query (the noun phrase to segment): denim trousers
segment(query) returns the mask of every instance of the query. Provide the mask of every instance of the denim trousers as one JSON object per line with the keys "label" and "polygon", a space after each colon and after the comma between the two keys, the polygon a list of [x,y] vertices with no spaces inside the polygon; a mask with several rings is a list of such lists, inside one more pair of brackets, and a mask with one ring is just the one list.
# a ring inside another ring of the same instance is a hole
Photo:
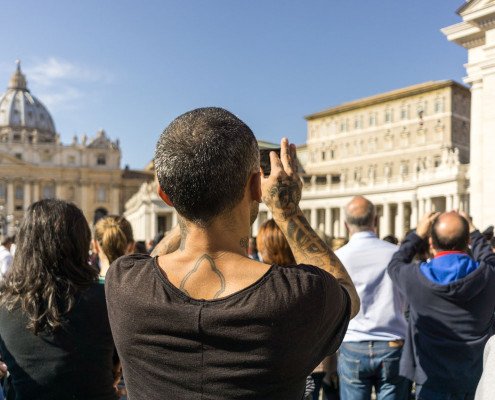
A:
{"label": "denim trousers", "polygon": [[364,342],[346,342],[341,345],[338,363],[338,370],[340,381],[340,400],[370,400],[373,386],[377,396],[377,400],[409,400],[410,388],[410,381],[399,375],[399,366],[402,349],[401,344],[396,342],[376,341],[368,341]]}
{"label": "denim trousers", "polygon": [[428,388],[421,385],[416,385],[416,399],[419,400],[474,400],[475,396],[475,392],[457,393],[440,392],[432,390]]}

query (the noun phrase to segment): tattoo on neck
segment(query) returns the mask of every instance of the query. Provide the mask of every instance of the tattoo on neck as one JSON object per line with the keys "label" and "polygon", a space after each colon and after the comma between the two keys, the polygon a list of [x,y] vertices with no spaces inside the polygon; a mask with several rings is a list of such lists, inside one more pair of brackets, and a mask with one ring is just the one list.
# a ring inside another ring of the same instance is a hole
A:
{"label": "tattoo on neck", "polygon": [[182,280],[180,284],[179,289],[188,295],[189,295],[188,291],[185,288],[187,282],[192,275],[197,272],[203,261],[207,262],[212,272],[216,274],[219,279],[220,283],[220,288],[215,294],[213,298],[217,298],[225,291],[226,285],[225,278],[221,271],[217,268],[215,261],[207,254],[202,255],[196,262],[192,270],[187,273]]}
{"label": "tattoo on neck", "polygon": [[185,222],[182,218],[179,218],[178,221],[180,229],[180,236],[181,236],[179,249],[182,251],[185,249],[185,243],[187,238],[188,232],[187,226]]}
{"label": "tattoo on neck", "polygon": [[249,243],[249,238],[247,237],[242,237],[240,240],[240,247],[246,250],[247,251]]}

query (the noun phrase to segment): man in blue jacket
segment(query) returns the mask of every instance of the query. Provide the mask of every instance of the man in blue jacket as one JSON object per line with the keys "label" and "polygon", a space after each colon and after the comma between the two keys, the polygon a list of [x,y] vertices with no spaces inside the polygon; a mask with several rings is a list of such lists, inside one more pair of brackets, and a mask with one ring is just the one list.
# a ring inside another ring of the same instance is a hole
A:
{"label": "man in blue jacket", "polygon": [[[431,400],[456,399],[472,400],[482,371],[483,347],[494,331],[495,288],[495,256],[489,244],[467,216],[452,212],[427,214],[419,224],[416,231],[409,234],[389,264],[388,271],[391,278],[406,298],[410,306],[408,329],[400,366],[400,374],[416,382],[417,399]],[[413,259],[422,242],[428,238],[433,259],[418,265]],[[469,240],[471,242],[472,258],[468,253]]]}

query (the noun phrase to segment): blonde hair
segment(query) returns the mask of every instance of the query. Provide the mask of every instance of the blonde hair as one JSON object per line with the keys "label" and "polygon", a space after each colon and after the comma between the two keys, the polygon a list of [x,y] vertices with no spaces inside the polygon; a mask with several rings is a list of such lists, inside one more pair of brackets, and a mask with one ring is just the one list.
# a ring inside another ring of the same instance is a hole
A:
{"label": "blonde hair", "polygon": [[133,243],[134,241],[131,224],[123,217],[111,215],[103,218],[98,221],[95,226],[94,231],[95,240],[97,241],[103,252],[111,263],[121,256],[125,255],[129,244]]}

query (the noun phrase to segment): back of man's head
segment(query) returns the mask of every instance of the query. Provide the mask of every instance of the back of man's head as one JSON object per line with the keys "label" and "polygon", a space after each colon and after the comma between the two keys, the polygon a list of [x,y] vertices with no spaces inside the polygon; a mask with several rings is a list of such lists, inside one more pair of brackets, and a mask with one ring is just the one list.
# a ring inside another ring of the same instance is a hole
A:
{"label": "back of man's head", "polygon": [[250,128],[242,121],[227,110],[212,107],[195,109],[178,117],[164,130],[157,144],[154,161],[158,181],[162,191],[166,193],[179,214],[188,220],[202,227],[208,226],[217,216],[230,211],[241,201],[250,174],[259,171],[259,151],[256,139]]}
{"label": "back of man's head", "polygon": [[438,251],[463,251],[467,250],[469,241],[469,225],[468,221],[456,212],[446,212],[438,216],[433,223],[431,229],[431,239],[433,248]]}
{"label": "back of man's head", "polygon": [[369,200],[362,196],[355,196],[347,205],[345,209],[345,219],[349,230],[351,234],[355,232],[374,230],[375,224],[375,218],[376,214],[374,205]]}

